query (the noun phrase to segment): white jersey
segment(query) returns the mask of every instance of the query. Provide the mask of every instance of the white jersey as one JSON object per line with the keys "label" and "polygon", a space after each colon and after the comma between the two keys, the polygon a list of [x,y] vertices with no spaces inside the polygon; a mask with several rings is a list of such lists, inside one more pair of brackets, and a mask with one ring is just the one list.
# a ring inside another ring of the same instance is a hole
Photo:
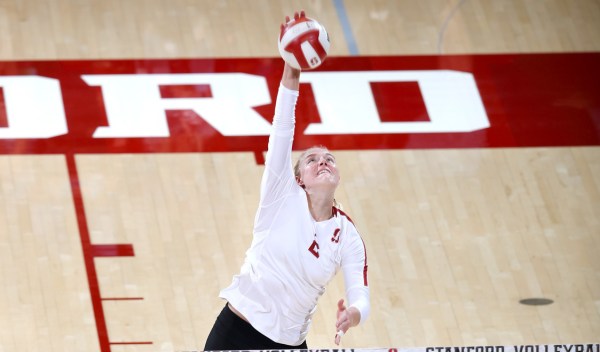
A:
{"label": "white jersey", "polygon": [[252,244],[248,250],[239,275],[234,276],[232,284],[221,291],[220,296],[245,316],[254,328],[275,342],[295,346],[305,341],[319,297],[323,294],[326,286],[341,267],[344,275],[348,304],[357,308],[361,314],[361,322],[365,320],[370,311],[366,250],[363,242],[350,218],[337,208],[333,208],[333,218],[316,223],[309,211],[306,193],[297,183],[292,168],[291,152],[295,121],[294,113],[298,92],[280,86],[277,99],[272,131],[270,137],[261,186],[260,204],[255,219]]}

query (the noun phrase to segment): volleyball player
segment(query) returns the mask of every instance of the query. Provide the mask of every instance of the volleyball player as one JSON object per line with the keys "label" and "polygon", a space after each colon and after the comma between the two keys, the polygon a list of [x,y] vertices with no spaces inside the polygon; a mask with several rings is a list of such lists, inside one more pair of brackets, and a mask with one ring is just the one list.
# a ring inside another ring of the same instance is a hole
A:
{"label": "volleyball player", "polygon": [[[231,285],[220,292],[220,297],[227,301],[208,336],[204,350],[239,350],[307,348],[306,339],[319,298],[339,268],[343,272],[349,306],[345,306],[343,298],[338,303],[335,343],[339,344],[342,336],[351,328],[365,321],[370,311],[369,288],[367,278],[367,258],[365,246],[353,223],[347,215],[336,207],[334,195],[340,181],[340,174],[333,155],[324,147],[314,147],[304,151],[293,169],[291,157],[295,120],[295,108],[299,93],[299,80],[301,72],[285,64],[277,97],[272,130],[269,139],[260,193],[260,200],[255,219],[252,242],[238,276],[234,276]],[[293,14],[295,19],[305,16],[303,12]]]}

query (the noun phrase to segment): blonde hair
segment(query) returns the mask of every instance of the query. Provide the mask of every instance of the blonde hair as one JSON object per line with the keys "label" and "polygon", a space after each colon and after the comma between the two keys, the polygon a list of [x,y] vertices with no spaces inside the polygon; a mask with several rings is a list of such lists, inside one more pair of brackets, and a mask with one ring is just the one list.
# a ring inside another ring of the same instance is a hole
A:
{"label": "blonde hair", "polygon": [[[295,177],[299,180],[300,178],[300,166],[301,162],[305,159],[309,151],[310,151],[314,149],[323,149],[329,151],[329,150],[326,146],[320,145],[315,145],[303,151],[298,158],[295,164],[293,169]],[[333,206],[343,211],[341,203],[338,203],[334,197],[333,202]]]}

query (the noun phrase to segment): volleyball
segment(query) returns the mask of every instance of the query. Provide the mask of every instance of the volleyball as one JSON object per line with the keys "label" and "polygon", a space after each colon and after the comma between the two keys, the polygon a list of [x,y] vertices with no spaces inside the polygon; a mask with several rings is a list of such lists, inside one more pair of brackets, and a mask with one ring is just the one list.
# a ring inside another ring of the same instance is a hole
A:
{"label": "volleyball", "polygon": [[314,69],[321,65],[327,56],[330,47],[330,43],[328,33],[320,23],[313,19],[306,17],[301,17],[286,23],[279,37],[278,43],[278,47],[281,57],[291,66],[297,69],[306,70]]}

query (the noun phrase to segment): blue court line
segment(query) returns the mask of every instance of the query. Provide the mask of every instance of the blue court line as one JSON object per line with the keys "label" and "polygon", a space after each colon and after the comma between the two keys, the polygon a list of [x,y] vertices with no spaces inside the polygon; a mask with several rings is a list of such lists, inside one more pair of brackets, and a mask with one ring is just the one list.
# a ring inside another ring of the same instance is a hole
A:
{"label": "blue court line", "polygon": [[346,11],[343,0],[333,0],[334,5],[339,19],[343,30],[345,39],[350,55],[354,56],[359,54],[355,39],[350,24],[349,20],[347,16]]}

